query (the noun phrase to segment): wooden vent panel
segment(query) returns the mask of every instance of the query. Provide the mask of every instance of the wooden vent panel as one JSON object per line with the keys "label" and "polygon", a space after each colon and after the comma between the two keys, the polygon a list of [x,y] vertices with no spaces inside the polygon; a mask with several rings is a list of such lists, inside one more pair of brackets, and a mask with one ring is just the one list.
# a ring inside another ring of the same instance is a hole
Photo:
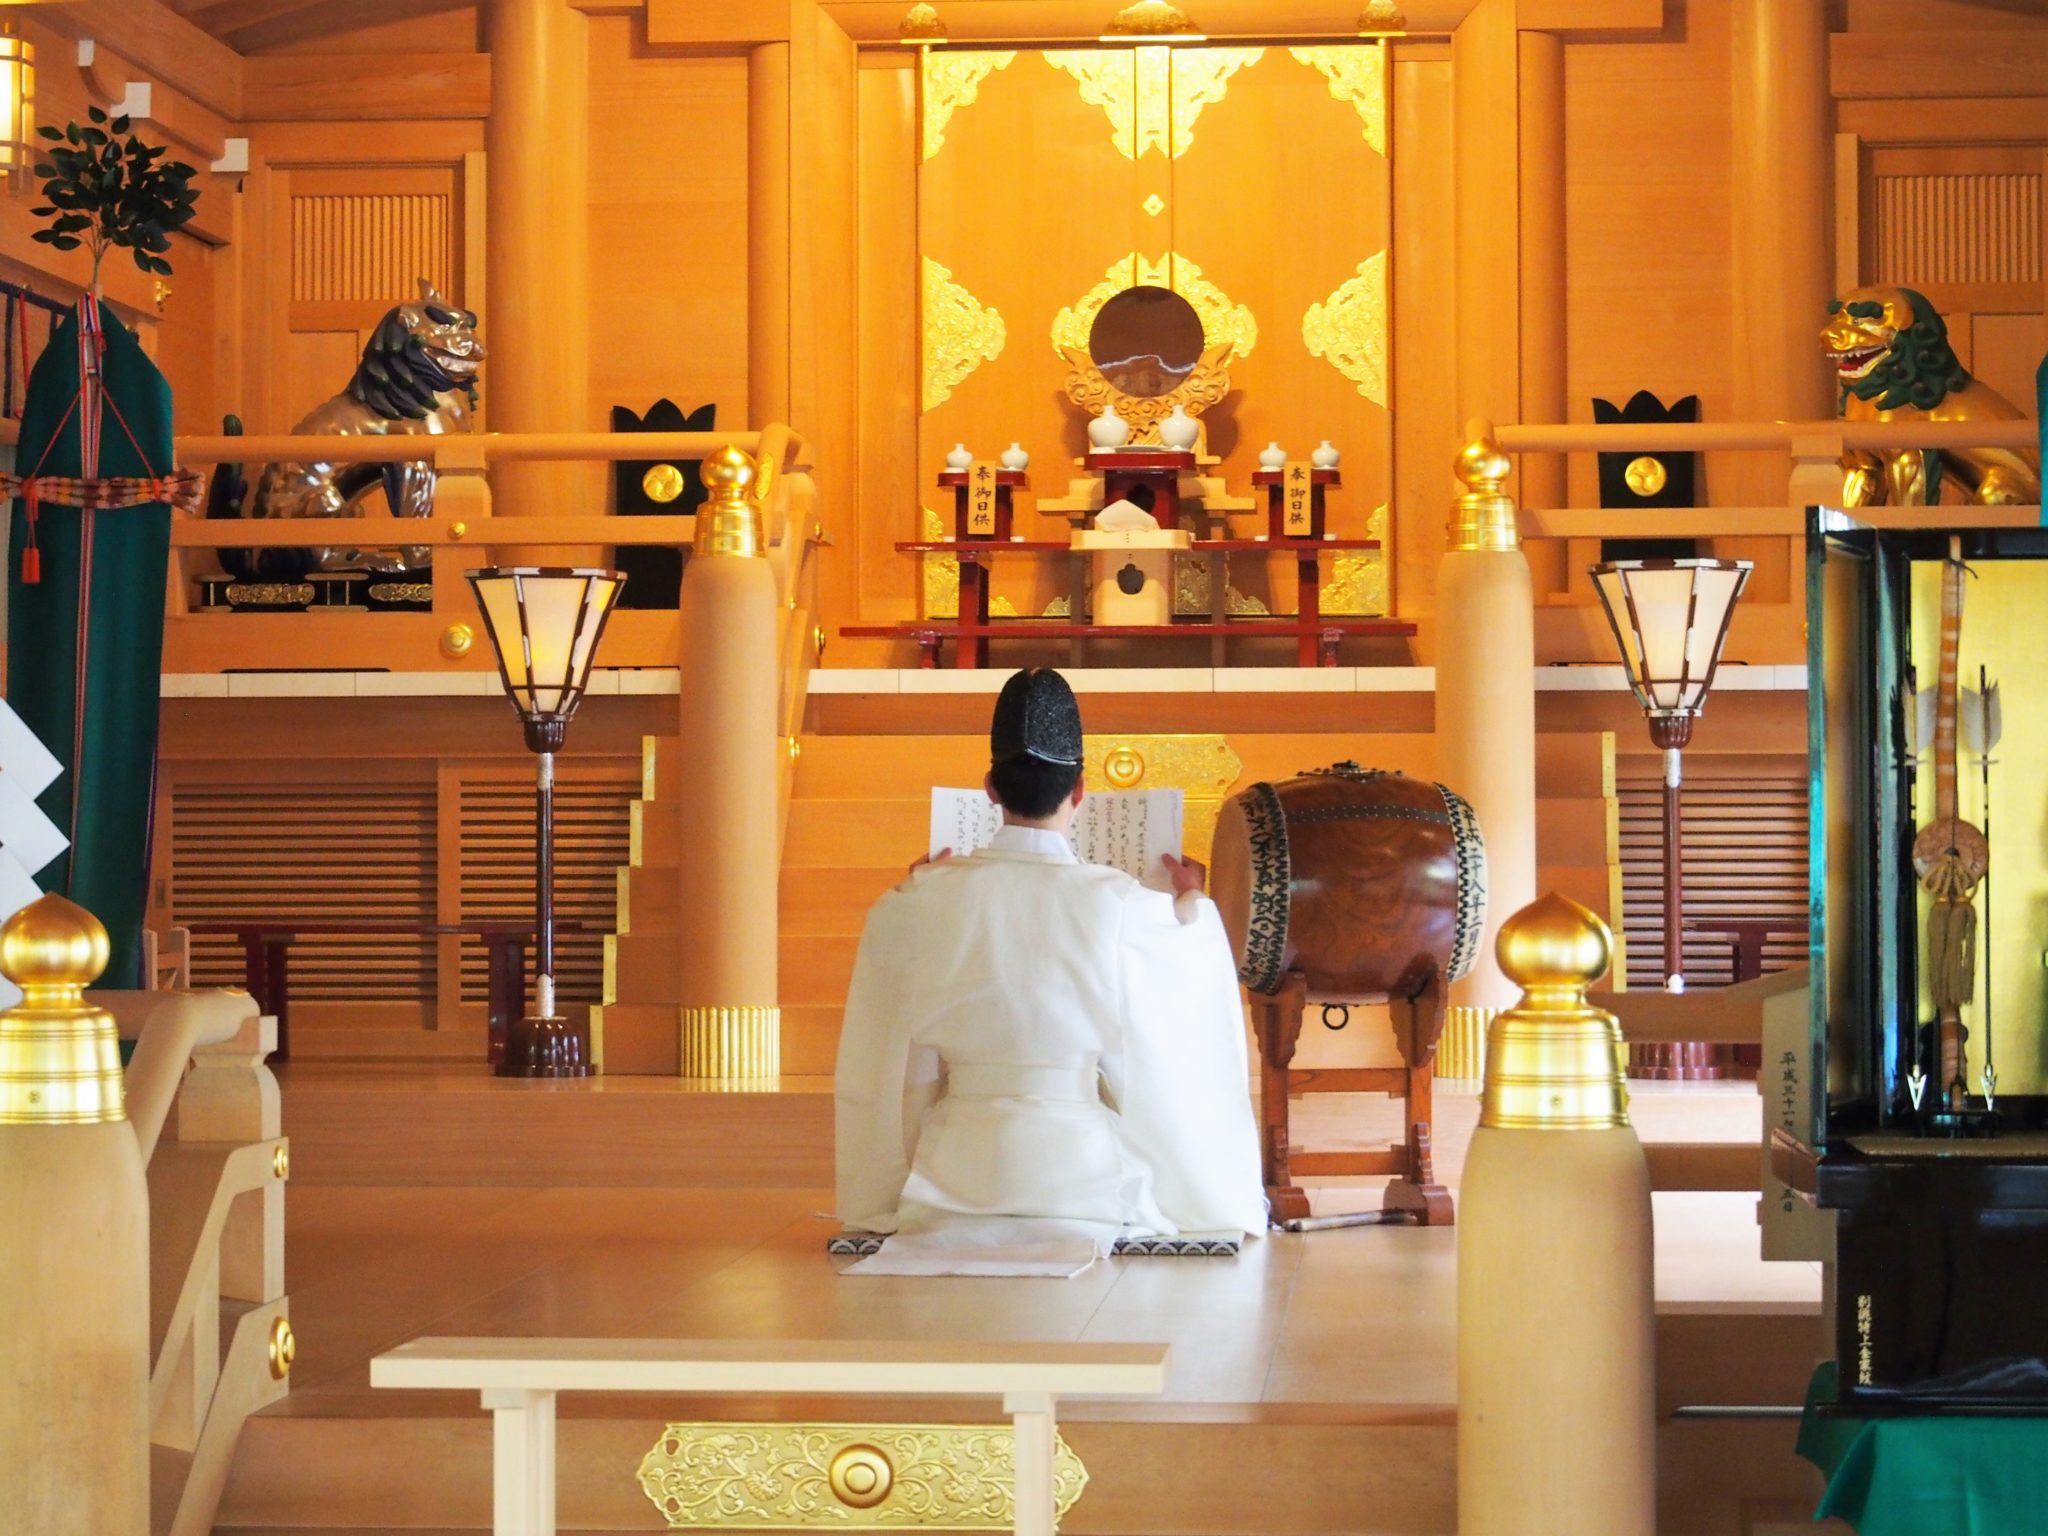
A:
{"label": "wooden vent panel", "polygon": [[1922,286],[1953,284],[2038,284],[2042,277],[2042,173],[2037,171],[1879,174],[1872,178],[1872,257],[1881,282]]}
{"label": "wooden vent panel", "polygon": [[[264,922],[371,921],[426,926],[436,920],[436,810],[431,784],[279,783],[265,786],[176,784],[170,789],[171,921],[180,925],[261,917]],[[308,937],[292,945],[290,980],[294,999],[369,1002],[431,1002],[436,994],[435,945],[430,937],[381,935],[356,937]],[[193,938],[193,986],[243,985],[242,948],[230,935]]]}
{"label": "wooden vent panel", "polygon": [[[1685,938],[1685,973],[1690,984],[1727,986],[1733,979],[1733,941],[1726,936],[1689,931],[1698,922],[1761,919],[1780,921],[1789,932],[1770,941],[1763,954],[1766,972],[1806,962],[1808,787],[1803,773],[1771,771],[1745,778],[1701,779],[1686,782],[1683,800],[1683,913],[1689,928]],[[1665,978],[1661,780],[1623,768],[1618,780],[1626,958],[1630,988],[1658,988]]]}
{"label": "wooden vent panel", "polygon": [[[630,805],[641,786],[623,774],[559,774],[555,790],[555,907],[558,923],[580,925],[580,931],[559,931],[556,946],[557,994],[561,1002],[587,1004],[602,1001],[603,936],[616,926],[616,870],[630,860]],[[534,911],[534,788],[529,778],[472,775],[458,787],[462,912],[465,920],[531,921]],[[483,1003],[487,996],[487,954],[481,941],[465,939],[461,945],[460,984],[464,1002]]]}

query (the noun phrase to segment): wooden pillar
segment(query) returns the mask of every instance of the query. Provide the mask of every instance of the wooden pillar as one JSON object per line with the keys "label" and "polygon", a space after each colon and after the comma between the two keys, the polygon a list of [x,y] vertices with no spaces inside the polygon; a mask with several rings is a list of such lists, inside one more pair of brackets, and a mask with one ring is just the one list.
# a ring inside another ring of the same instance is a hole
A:
{"label": "wooden pillar", "polygon": [[[1744,421],[1806,421],[1831,418],[1836,410],[1828,370],[1817,340],[1831,286],[1832,195],[1827,0],[1734,0],[1731,10],[1733,157],[1731,169],[1733,416]],[[1736,461],[1740,505],[1782,505],[1791,465],[1785,456],[1749,453]]]}
{"label": "wooden pillar", "polygon": [[749,417],[753,426],[790,421],[791,391],[790,366],[791,240],[790,176],[791,164],[791,44],[780,42],[756,46],[749,54],[748,107],[749,372],[748,389]]}
{"label": "wooden pillar", "polygon": [[779,622],[776,582],[763,542],[755,463],[730,446],[704,462],[702,474],[710,498],[698,513],[695,551],[684,570],[679,611],[682,654],[697,661],[682,669],[679,704],[679,846],[688,852],[679,875],[677,934],[682,1076],[773,1085],[779,1072],[777,799],[778,785]]}
{"label": "wooden pillar", "polygon": [[1533,605],[1530,574],[1519,544],[1514,502],[1504,491],[1510,461],[1492,440],[1490,423],[1475,420],[1466,427],[1471,441],[1459,456],[1455,472],[1467,490],[1455,501],[1437,586],[1435,728],[1441,781],[1473,805],[1487,852],[1487,919],[1476,967],[1452,991],[1453,1004],[1495,1010],[1510,1005],[1518,994],[1497,965],[1493,942],[1503,920],[1533,899],[1536,874]]}
{"label": "wooden pillar", "polygon": [[[1518,41],[1519,90],[1520,354],[1520,419],[1530,424],[1569,420],[1565,212],[1564,43],[1555,33],[1523,32]],[[1562,454],[1524,455],[1519,464],[1519,503],[1538,508],[1558,508],[1568,504],[1567,461]],[[1537,591],[1565,590],[1571,583],[1586,551],[1569,551],[1565,541],[1543,540],[1524,550]]]}
{"label": "wooden pillar", "polygon": [[[587,21],[567,0],[490,0],[487,14],[492,70],[492,105],[487,127],[488,305],[482,328],[490,356],[482,379],[488,427],[500,433],[597,430],[590,411],[587,204]],[[493,467],[493,509],[509,516],[591,515],[606,510],[601,469],[588,464],[508,462]],[[499,549],[500,562],[563,564],[596,552]]]}
{"label": "wooden pillar", "polygon": [[1521,411],[1520,168],[1518,100],[1521,84],[1515,0],[1478,0],[1452,38],[1457,296],[1457,420],[1513,421]]}

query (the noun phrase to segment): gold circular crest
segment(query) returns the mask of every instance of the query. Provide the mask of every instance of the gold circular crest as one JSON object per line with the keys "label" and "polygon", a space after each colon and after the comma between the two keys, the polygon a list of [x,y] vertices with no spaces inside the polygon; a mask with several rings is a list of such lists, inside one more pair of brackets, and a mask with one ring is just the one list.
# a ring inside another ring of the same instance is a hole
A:
{"label": "gold circular crest", "polygon": [[1127,745],[1121,745],[1111,749],[1104,759],[1104,774],[1110,785],[1117,789],[1127,789],[1139,783],[1144,777],[1146,766],[1144,758],[1138,750]]}
{"label": "gold circular crest", "polygon": [[828,1483],[835,1497],[842,1503],[854,1509],[874,1508],[887,1498],[893,1486],[893,1468],[889,1460],[879,1449],[867,1444],[856,1444],[844,1448],[835,1455],[828,1469]]}
{"label": "gold circular crest", "polygon": [[674,464],[660,463],[652,466],[643,474],[641,485],[645,495],[654,502],[665,504],[674,501],[681,496],[685,488],[684,476]]}
{"label": "gold circular crest", "polygon": [[1652,496],[1663,490],[1668,480],[1667,469],[1661,460],[1653,456],[1643,455],[1633,459],[1624,469],[1624,479],[1629,488],[1639,496]]}
{"label": "gold circular crest", "polygon": [[440,640],[440,647],[444,655],[452,659],[457,659],[467,655],[474,645],[475,634],[471,626],[464,623],[455,623],[444,630]]}
{"label": "gold circular crest", "polygon": [[283,1180],[288,1178],[290,1164],[288,1147],[281,1143],[274,1149],[273,1160],[273,1173],[275,1178]]}
{"label": "gold circular crest", "polygon": [[296,1356],[296,1339],[289,1320],[279,1316],[273,1321],[268,1343],[268,1360],[270,1372],[274,1379],[282,1380],[289,1374]]}

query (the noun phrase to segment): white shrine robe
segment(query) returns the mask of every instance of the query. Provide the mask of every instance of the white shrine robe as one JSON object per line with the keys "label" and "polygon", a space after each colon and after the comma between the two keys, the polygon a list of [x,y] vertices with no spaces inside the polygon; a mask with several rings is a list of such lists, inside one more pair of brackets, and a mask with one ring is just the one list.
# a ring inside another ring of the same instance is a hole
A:
{"label": "white shrine robe", "polygon": [[1101,1254],[1120,1236],[1264,1232],[1267,1222],[1256,1130],[1249,1098],[1248,1046],[1230,945],[1213,902],[1196,893],[1174,899],[1116,870],[1079,862],[1062,834],[1006,825],[987,849],[920,869],[872,909],[858,951],[837,1057],[837,1215],[849,1229],[896,1234],[884,1252],[923,1240],[936,1249],[1090,1243]]}

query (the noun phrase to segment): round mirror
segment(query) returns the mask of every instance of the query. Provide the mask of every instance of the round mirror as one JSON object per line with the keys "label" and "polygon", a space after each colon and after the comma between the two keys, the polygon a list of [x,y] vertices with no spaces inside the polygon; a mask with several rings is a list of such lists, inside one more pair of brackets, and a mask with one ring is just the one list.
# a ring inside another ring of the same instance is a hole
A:
{"label": "round mirror", "polygon": [[1191,376],[1204,351],[1204,333],[1199,315],[1186,299],[1167,288],[1137,285],[1114,295],[1097,311],[1089,332],[1089,356],[1114,389],[1134,398],[1157,398],[1171,394]]}

